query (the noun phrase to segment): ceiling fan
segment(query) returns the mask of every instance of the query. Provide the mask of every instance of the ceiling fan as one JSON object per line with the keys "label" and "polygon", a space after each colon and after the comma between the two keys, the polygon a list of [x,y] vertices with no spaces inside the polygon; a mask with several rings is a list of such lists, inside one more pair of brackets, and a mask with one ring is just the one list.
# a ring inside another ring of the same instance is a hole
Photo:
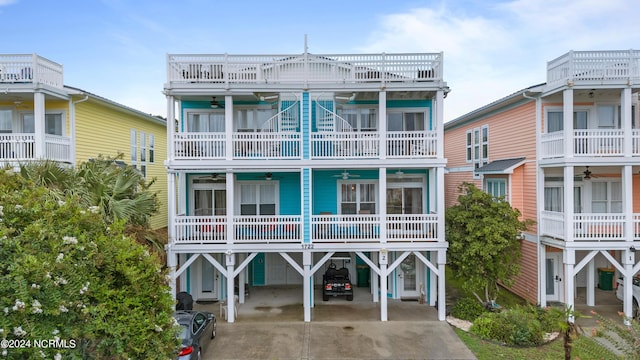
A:
{"label": "ceiling fan", "polygon": [[586,180],[590,180],[592,178],[596,178],[597,176],[592,173],[589,169],[589,166],[586,166],[586,168],[584,172],[582,173],[584,174],[583,179]]}
{"label": "ceiling fan", "polygon": [[273,173],[269,172],[268,172],[264,174],[264,175],[256,177],[258,179],[263,179],[269,181],[276,179],[280,179],[280,177],[274,176]]}
{"label": "ceiling fan", "polygon": [[356,178],[361,176],[356,174],[351,174],[346,170],[345,170],[340,174],[333,175],[333,177],[343,178],[341,179],[346,180],[347,180],[350,178]]}
{"label": "ceiling fan", "polygon": [[224,108],[224,106],[216,100],[216,99],[215,95],[210,102],[211,109],[212,108]]}
{"label": "ceiling fan", "polygon": [[209,180],[215,182],[222,182],[226,181],[226,177],[225,174],[211,173],[213,174],[209,174],[195,177],[198,179],[207,180]]}

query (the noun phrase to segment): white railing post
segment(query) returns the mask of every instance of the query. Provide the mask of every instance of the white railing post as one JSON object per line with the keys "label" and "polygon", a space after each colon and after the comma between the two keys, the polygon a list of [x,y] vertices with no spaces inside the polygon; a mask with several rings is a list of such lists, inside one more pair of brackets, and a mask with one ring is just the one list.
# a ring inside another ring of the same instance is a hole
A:
{"label": "white railing post", "polygon": [[379,207],[378,211],[380,216],[379,231],[380,237],[379,241],[383,244],[387,242],[387,228],[388,224],[387,209],[387,168],[381,167],[379,170],[379,182],[378,187]]}
{"label": "white railing post", "polygon": [[574,140],[573,115],[573,88],[570,88],[563,91],[563,124],[564,142],[564,146],[563,153],[566,158],[573,158],[574,152]]}
{"label": "white railing post", "polygon": [[387,115],[386,101],[387,95],[386,91],[379,91],[379,112],[378,125],[380,137],[379,142],[379,155],[380,159],[387,159],[387,143],[388,145],[386,113]]}
{"label": "white railing post", "polygon": [[631,165],[624,165],[622,171],[622,194],[624,218],[624,227],[623,232],[624,236],[624,240],[633,243],[635,234],[634,233],[634,225],[633,218],[634,220],[633,207],[633,169]]}
{"label": "white railing post", "polygon": [[569,241],[573,241],[576,235],[574,229],[574,217],[573,215],[574,193],[573,189],[574,185],[574,170],[573,166],[564,166],[564,179],[563,183],[564,191],[563,197],[564,196],[563,202],[564,206],[564,228],[565,242]]}
{"label": "white railing post", "polygon": [[630,87],[627,87],[622,90],[621,95],[621,116],[623,135],[623,153],[625,157],[631,157],[633,153],[632,120],[632,96]]}

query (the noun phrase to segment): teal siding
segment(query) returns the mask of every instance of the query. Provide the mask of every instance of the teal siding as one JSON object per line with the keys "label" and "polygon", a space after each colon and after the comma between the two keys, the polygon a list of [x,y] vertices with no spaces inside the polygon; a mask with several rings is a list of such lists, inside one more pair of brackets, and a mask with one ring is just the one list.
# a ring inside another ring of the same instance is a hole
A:
{"label": "teal siding", "polygon": [[310,159],[310,125],[311,119],[309,119],[310,101],[309,92],[302,93],[302,106],[301,123],[302,131],[301,129],[302,143],[302,159]]}
{"label": "teal siding", "polygon": [[[338,214],[338,206],[337,202],[338,192],[337,182],[342,179],[338,177],[344,170],[331,170],[327,171],[323,170],[318,170],[313,172],[313,200],[313,214],[318,214],[321,212],[330,212],[334,214]],[[353,180],[364,180],[368,179],[377,180],[379,172],[376,170],[349,170],[350,174],[359,175],[361,176]]]}
{"label": "teal siding", "polygon": [[311,240],[311,226],[310,222],[311,214],[311,169],[305,167],[302,171],[302,178],[303,180],[302,189],[303,217],[303,238],[305,243],[309,243]]}

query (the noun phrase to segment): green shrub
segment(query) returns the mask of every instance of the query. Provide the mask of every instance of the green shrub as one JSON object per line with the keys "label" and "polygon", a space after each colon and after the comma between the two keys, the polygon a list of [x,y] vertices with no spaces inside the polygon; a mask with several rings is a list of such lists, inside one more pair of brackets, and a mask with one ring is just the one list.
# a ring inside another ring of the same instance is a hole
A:
{"label": "green shrub", "polygon": [[70,195],[54,196],[50,191],[8,171],[0,170],[0,282],[0,339],[66,341],[66,347],[7,349],[0,354],[10,359],[52,358],[57,359],[161,359],[174,358],[179,345],[173,313],[173,302],[165,273],[154,258],[143,247],[124,235],[122,223],[106,224],[96,209],[83,207],[79,199]]}
{"label": "green shrub", "polygon": [[551,307],[543,308],[530,306],[530,311],[534,314],[536,318],[540,323],[542,327],[543,332],[547,333],[556,332],[560,332],[560,324],[566,321],[565,311],[563,308]]}
{"label": "green shrub", "polygon": [[481,315],[485,312],[485,308],[477,299],[470,297],[463,297],[456,301],[451,311],[451,315],[459,319],[473,321],[477,319]]}
{"label": "green shrub", "polygon": [[495,340],[509,345],[520,346],[529,346],[541,344],[543,340],[544,333],[541,325],[534,315],[525,309],[518,308],[503,311],[498,313],[485,313],[476,319],[471,327],[470,331],[475,334],[486,339]]}

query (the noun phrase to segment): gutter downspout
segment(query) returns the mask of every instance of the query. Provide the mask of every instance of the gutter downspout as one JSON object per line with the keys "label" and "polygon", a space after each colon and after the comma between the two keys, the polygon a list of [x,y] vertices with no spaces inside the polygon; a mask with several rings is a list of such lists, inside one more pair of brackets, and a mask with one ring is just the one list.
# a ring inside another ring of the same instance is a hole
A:
{"label": "gutter downspout", "polygon": [[76,115],[75,108],[76,104],[86,101],[90,98],[86,94],[84,98],[76,101],[70,100],[70,157],[71,165],[75,168],[77,159],[76,158]]}
{"label": "gutter downspout", "polygon": [[540,135],[539,122],[539,97],[528,96],[524,90],[521,95],[527,99],[533,100],[536,102],[535,119],[536,149],[536,163],[535,172],[536,180],[535,178],[536,190],[536,247],[538,267],[537,272],[537,295],[536,295],[538,304],[542,306],[546,306],[546,298],[542,298],[546,296],[541,289],[547,289],[542,285],[544,280],[541,275],[541,267],[544,266],[545,260],[540,258],[541,254],[540,227],[540,214],[539,191],[538,187],[540,179],[539,178],[539,160],[538,162],[539,154]]}

